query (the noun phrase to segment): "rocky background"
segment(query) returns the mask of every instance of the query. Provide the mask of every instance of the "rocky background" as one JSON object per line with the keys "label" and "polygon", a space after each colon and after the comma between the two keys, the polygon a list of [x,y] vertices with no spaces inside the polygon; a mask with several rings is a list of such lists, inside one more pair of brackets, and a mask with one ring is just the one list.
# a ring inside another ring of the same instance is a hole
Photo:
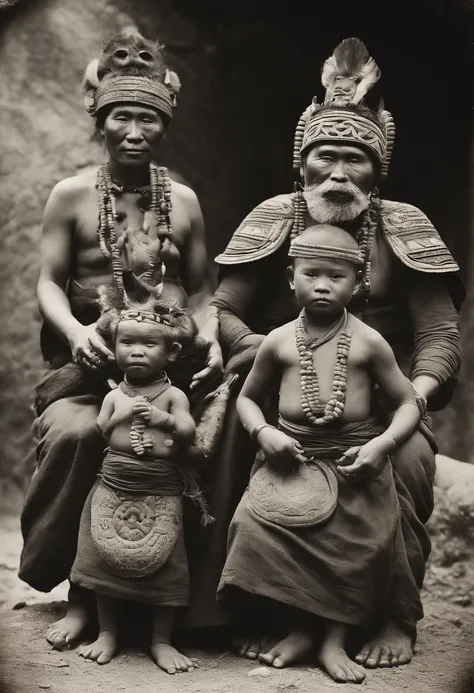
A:
{"label": "rocky background", "polygon": [[[207,223],[210,256],[220,251],[243,216],[261,199],[291,189],[292,136],[298,117],[316,91],[320,94],[319,67],[340,39],[355,34],[365,40],[382,69],[382,89],[387,107],[393,112],[398,130],[391,175],[381,195],[415,204],[427,212],[460,263],[471,296],[473,253],[471,238],[472,163],[472,37],[474,5],[471,0],[414,0],[410,3],[360,0],[356,3],[316,3],[279,3],[242,0],[238,3],[196,0],[0,0],[0,358],[1,415],[0,420],[0,478],[7,489],[12,481],[22,487],[29,478],[34,457],[30,433],[32,390],[42,371],[38,340],[40,322],[34,295],[38,272],[41,214],[53,184],[81,168],[101,161],[101,146],[92,139],[93,126],[83,109],[80,85],[86,63],[98,54],[105,34],[134,22],[148,37],[158,37],[166,44],[169,61],[182,77],[183,87],[175,120],[163,148],[162,162],[180,173],[198,193]],[[474,428],[471,416],[474,373],[472,299],[468,301],[463,313],[464,363],[462,382],[452,406],[435,419],[442,452],[469,462],[473,459]]]}

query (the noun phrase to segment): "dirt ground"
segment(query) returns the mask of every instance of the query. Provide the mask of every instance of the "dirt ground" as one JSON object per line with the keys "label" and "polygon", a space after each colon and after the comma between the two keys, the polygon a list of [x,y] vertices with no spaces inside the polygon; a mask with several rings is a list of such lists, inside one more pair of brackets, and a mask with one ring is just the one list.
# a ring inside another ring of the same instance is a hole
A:
{"label": "dirt ground", "polygon": [[[140,693],[154,693],[158,690],[180,693],[240,693],[244,687],[251,693],[326,693],[342,686],[333,682],[318,669],[305,666],[279,671],[268,668],[266,676],[250,675],[256,667],[254,663],[238,659],[231,652],[191,650],[191,655],[199,657],[201,668],[192,673],[170,677],[158,670],[145,653],[133,649],[124,651],[111,663],[103,667],[83,660],[74,651],[56,652],[51,650],[43,637],[48,624],[63,614],[66,585],[61,585],[48,595],[37,593],[19,580],[16,575],[21,547],[18,515],[10,514],[0,517],[0,691],[11,693],[39,693],[42,689],[55,693],[115,693],[119,691],[136,691]],[[422,693],[474,693],[474,679],[468,680],[466,673],[474,659],[474,608],[471,604],[470,588],[474,586],[470,571],[446,569],[432,566],[427,574],[427,587],[424,593],[425,618],[420,627],[417,655],[409,667],[369,672],[365,683],[360,687],[368,693],[393,693],[403,691]],[[345,689],[355,688],[346,684]]]}

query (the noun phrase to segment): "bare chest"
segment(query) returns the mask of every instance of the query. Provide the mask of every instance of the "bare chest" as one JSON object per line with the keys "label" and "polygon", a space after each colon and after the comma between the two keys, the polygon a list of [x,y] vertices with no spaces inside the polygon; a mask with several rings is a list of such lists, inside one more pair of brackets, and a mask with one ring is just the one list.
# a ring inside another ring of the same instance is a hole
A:
{"label": "bare chest", "polygon": [[[82,278],[92,274],[105,274],[111,271],[110,259],[105,256],[101,250],[99,242],[99,198],[97,190],[93,188],[86,194],[76,212],[76,220],[73,241],[73,263],[75,278]],[[156,215],[151,210],[141,211],[139,204],[139,196],[131,194],[125,194],[116,199],[117,220],[114,226],[116,237],[120,238],[126,229],[137,229],[148,228],[151,234],[157,227]],[[173,204],[171,216],[172,236],[172,244],[170,256],[168,263],[168,273],[172,276],[178,276],[181,257],[184,247],[191,230],[190,224],[186,209],[176,200],[172,200]]]}

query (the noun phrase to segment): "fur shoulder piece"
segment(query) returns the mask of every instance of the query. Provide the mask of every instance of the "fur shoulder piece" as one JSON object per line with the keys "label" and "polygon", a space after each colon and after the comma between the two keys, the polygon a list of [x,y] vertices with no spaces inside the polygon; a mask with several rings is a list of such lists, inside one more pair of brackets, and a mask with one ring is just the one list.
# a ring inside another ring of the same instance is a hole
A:
{"label": "fur shoulder piece", "polygon": [[248,214],[234,233],[225,250],[214,259],[220,265],[236,265],[259,260],[271,255],[283,244],[290,234],[294,221],[293,195],[285,194],[268,199],[257,206]]}
{"label": "fur shoulder piece", "polygon": [[409,204],[383,200],[381,210],[383,229],[386,238],[392,250],[402,263],[415,270],[431,273],[441,273],[458,272],[459,268],[439,234],[425,214],[419,209]]}

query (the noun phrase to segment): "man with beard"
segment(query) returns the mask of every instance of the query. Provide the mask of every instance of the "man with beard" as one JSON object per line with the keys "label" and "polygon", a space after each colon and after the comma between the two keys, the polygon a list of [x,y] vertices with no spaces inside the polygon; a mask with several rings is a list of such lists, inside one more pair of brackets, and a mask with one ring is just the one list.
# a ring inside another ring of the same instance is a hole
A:
{"label": "man with beard", "polygon": [[[420,210],[410,205],[378,199],[377,182],[386,176],[393,147],[395,130],[392,115],[381,107],[371,111],[364,98],[380,76],[380,70],[360,40],[351,38],[342,42],[323,66],[322,82],[327,91],[323,105],[314,100],[299,121],[295,137],[294,166],[298,179],[294,193],[269,199],[257,206],[244,220],[217,261],[221,268],[220,284],[212,303],[219,309],[221,343],[227,359],[227,372],[246,374],[266,333],[296,318],[299,310],[287,285],[287,258],[290,240],[314,223],[338,225],[348,231],[358,242],[364,261],[362,286],[348,307],[353,314],[383,335],[392,348],[403,372],[410,377],[421,411],[442,409],[451,399],[460,367],[458,311],[464,296],[458,268],[436,230]],[[355,660],[368,667],[400,665],[411,661],[419,614],[414,608],[410,615],[410,584],[422,585],[431,543],[425,525],[432,512],[436,445],[425,417],[416,432],[392,455],[395,482],[402,513],[402,527],[411,575],[398,566],[380,622],[373,623],[366,643]],[[230,405],[217,461],[209,475],[212,511],[216,521],[206,547],[199,547],[199,570],[194,571],[195,608],[190,620],[219,619],[213,607],[215,590],[225,558],[227,526],[247,484],[256,447],[239,425],[234,408]],[[257,637],[239,640],[238,652],[253,659],[268,652],[268,645]],[[269,392],[266,420],[275,423],[276,393]],[[381,396],[372,409],[386,421],[392,415]]]}

